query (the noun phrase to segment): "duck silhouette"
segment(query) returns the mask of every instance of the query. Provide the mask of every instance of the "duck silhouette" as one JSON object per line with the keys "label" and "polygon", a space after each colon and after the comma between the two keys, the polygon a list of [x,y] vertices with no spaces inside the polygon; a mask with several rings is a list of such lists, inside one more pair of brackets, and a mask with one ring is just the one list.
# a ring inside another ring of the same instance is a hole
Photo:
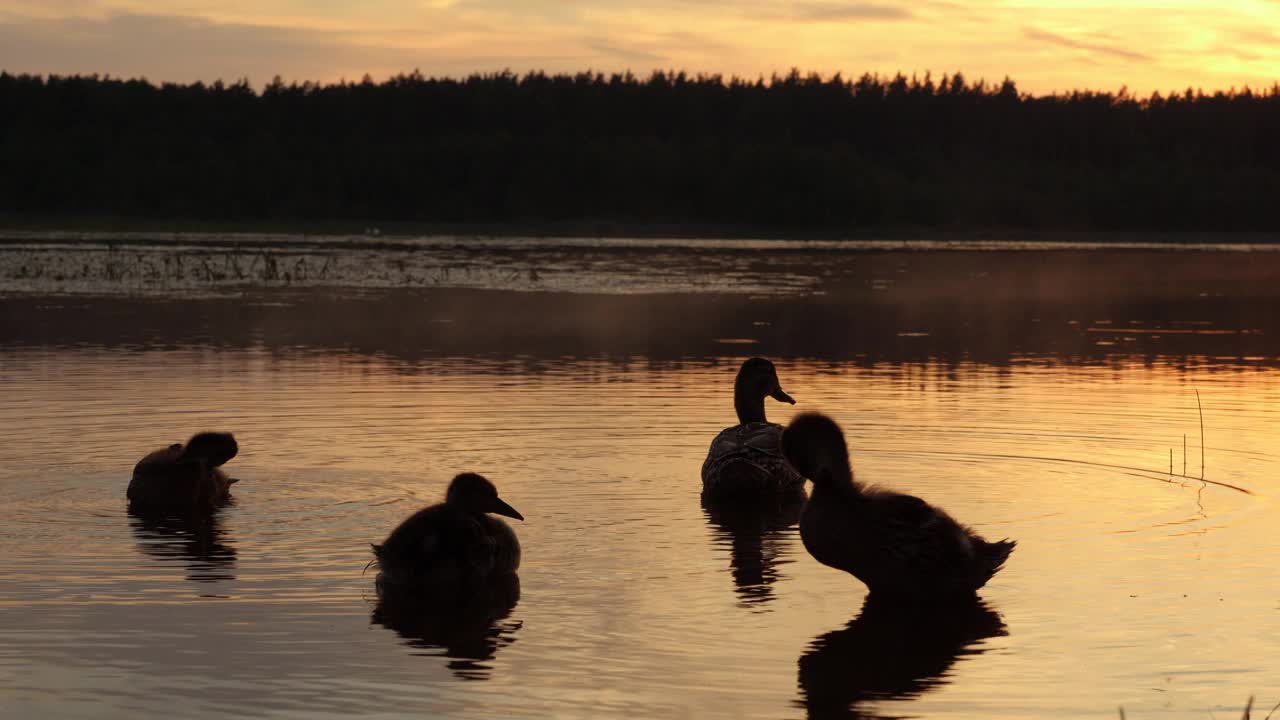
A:
{"label": "duck silhouette", "polygon": [[809,718],[887,718],[865,707],[878,700],[913,698],[946,683],[950,669],[959,657],[980,655],[984,650],[982,639],[1009,634],[1003,620],[981,600],[972,596],[948,605],[927,607],[898,604],[892,597],[869,595],[859,615],[843,628],[817,637],[800,657],[798,679],[802,700]]}
{"label": "duck silhouette", "polygon": [[803,495],[804,478],[785,460],[780,448],[782,426],[767,421],[764,406],[765,397],[795,405],[795,400],[782,389],[774,366],[768,359],[753,357],[744,362],[736,377],[734,387],[734,402],[739,424],[722,430],[712,441],[702,468],[703,499],[712,502],[746,502],[783,495]]}
{"label": "duck silhouette", "polygon": [[792,561],[784,557],[788,551],[786,537],[798,522],[804,505],[804,495],[792,495],[770,502],[748,504],[740,503],[703,503],[703,509],[720,542],[728,541],[730,556],[730,569],[736,593],[743,608],[759,609],[775,599],[773,586],[779,579],[778,566]]}
{"label": "duck silhouette", "polygon": [[917,497],[862,485],[854,480],[843,433],[834,420],[814,412],[796,417],[783,433],[782,446],[787,459],[815,485],[800,521],[802,542],[811,555],[821,563],[848,572],[867,585],[872,594],[893,595],[903,600],[928,601],[971,595],[999,571],[1017,543],[1008,539],[992,543]]}
{"label": "duck silhouette", "polygon": [[158,509],[187,509],[208,510],[225,503],[229,497],[230,485],[239,480],[228,476],[219,468],[238,454],[238,444],[232,434],[220,432],[201,432],[191,437],[186,444],[176,443],[148,454],[136,464],[126,495],[131,507]]}
{"label": "duck silhouette", "polygon": [[520,543],[510,526],[488,513],[493,513],[521,520],[523,516],[500,498],[494,485],[483,476],[473,473],[461,473],[450,482],[444,502],[419,510],[396,527],[381,545],[373,545],[374,561],[379,568],[378,586],[417,587],[447,584],[476,584],[498,576],[516,573],[521,557]]}

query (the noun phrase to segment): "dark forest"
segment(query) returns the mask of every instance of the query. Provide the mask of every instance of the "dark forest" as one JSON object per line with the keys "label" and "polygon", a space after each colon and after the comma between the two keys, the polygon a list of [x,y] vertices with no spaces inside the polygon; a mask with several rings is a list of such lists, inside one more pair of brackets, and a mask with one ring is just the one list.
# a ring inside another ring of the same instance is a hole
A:
{"label": "dark forest", "polygon": [[1280,231],[1280,88],[1207,93],[1189,90],[1146,98],[1092,91],[1042,96],[1020,93],[1013,82],[971,83],[961,76],[822,78],[794,73],[762,81],[658,72],[644,79],[629,75],[479,75],[460,80],[403,75],[381,83],[285,84],[276,80],[258,92],[248,82],[180,85],[95,77],[47,77],[0,74],[0,216],[13,221],[113,218],[237,223],[287,222],[434,223],[518,229],[588,221],[622,229],[658,225],[741,229],[762,234],[850,234],[887,229],[995,229],[1154,231]]}

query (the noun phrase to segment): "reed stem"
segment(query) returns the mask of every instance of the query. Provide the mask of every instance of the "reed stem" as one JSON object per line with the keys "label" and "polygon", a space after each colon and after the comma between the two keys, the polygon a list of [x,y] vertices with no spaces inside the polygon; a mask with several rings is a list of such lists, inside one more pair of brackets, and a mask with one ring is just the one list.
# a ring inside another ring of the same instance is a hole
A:
{"label": "reed stem", "polygon": [[1205,473],[1205,440],[1204,431],[1203,412],[1199,393],[1197,388],[1196,391],[1197,403],[1199,414],[1200,424],[1201,464],[1201,468],[1200,479],[1203,481]]}

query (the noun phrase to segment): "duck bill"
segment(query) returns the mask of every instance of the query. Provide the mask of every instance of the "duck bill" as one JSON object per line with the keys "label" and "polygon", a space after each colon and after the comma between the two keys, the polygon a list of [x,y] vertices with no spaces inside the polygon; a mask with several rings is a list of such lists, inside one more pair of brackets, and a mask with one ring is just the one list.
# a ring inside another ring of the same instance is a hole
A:
{"label": "duck bill", "polygon": [[523,521],[524,517],[516,510],[501,499],[495,499],[493,507],[490,510],[490,512],[519,520]]}
{"label": "duck bill", "polygon": [[772,399],[794,405],[796,403],[795,399],[785,392],[778,386],[771,394]]}

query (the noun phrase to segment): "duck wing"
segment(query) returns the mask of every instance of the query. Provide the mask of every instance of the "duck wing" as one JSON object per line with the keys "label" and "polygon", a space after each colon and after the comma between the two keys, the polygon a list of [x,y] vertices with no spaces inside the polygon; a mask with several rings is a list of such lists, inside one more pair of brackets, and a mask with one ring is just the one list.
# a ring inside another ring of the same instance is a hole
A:
{"label": "duck wing", "polygon": [[216,499],[215,495],[208,487],[211,474],[202,461],[184,457],[182,444],[175,444],[150,453],[136,464],[125,496],[132,503],[174,508],[192,507],[202,504],[210,504]]}
{"label": "duck wing", "polygon": [[782,426],[773,423],[758,422],[738,425],[722,430],[711,443],[701,473],[705,492],[717,493],[721,484],[732,483],[737,490],[792,490],[802,488],[804,480],[786,460],[781,451]]}
{"label": "duck wing", "polygon": [[183,454],[183,444],[176,443],[149,453],[135,465],[134,474],[149,475],[160,474],[171,471],[181,459]]}
{"label": "duck wing", "polygon": [[493,575],[516,572],[520,563],[520,546],[513,530],[499,519],[488,516],[461,512],[445,504],[439,504],[419,511],[402,522],[381,546],[374,546],[374,552],[385,582],[400,585],[418,585],[477,580]]}
{"label": "duck wing", "polygon": [[488,567],[486,574],[491,573],[497,575],[517,572],[521,561],[521,548],[515,532],[505,521],[490,515],[481,515],[476,517],[477,527],[487,554],[483,561]]}
{"label": "duck wing", "polygon": [[[869,496],[870,507],[865,515],[874,527],[868,529],[867,536],[876,538],[876,549],[883,559],[880,575],[876,580],[883,585],[921,587],[950,587],[973,590],[970,579],[975,554],[970,532],[944,512],[917,497],[892,493],[877,493]],[[876,582],[868,582],[872,589],[876,589]]]}

